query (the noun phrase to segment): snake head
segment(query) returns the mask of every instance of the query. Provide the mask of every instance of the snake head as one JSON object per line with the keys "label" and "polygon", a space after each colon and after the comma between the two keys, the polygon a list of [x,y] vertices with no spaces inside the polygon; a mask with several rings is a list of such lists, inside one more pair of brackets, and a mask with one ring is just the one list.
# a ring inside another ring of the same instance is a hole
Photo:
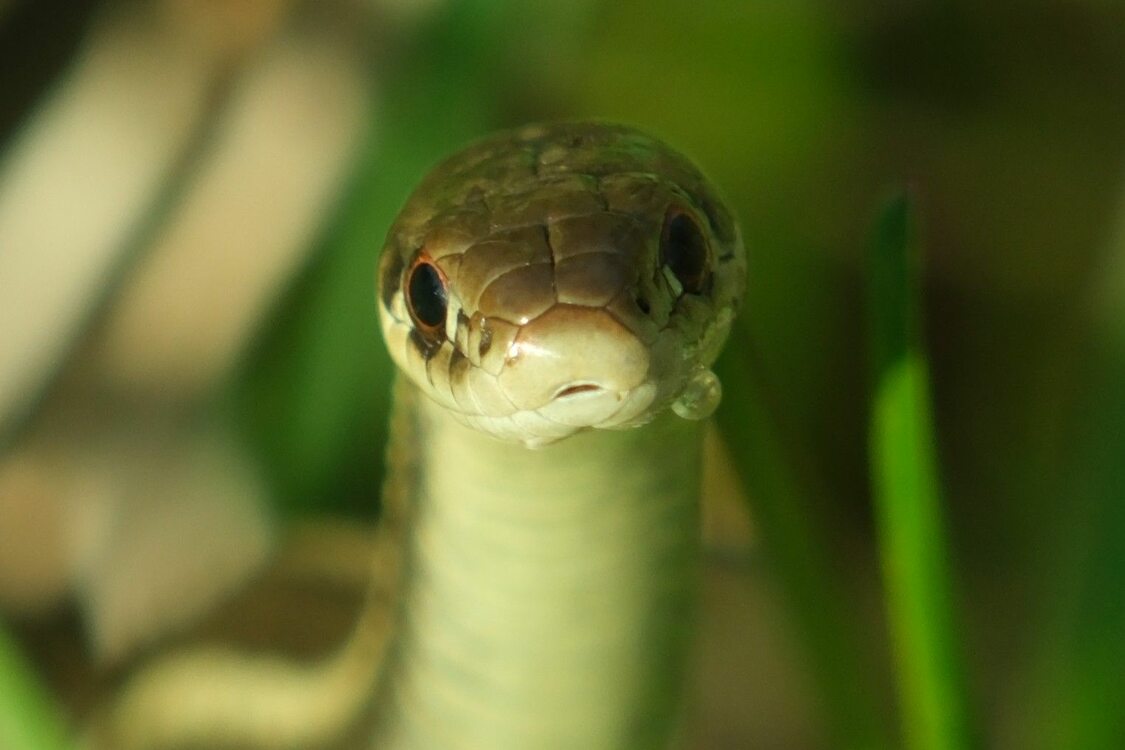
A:
{"label": "snake head", "polygon": [[716,359],[745,290],[746,258],[738,228],[712,186],[685,157],[653,138],[630,128],[600,123],[564,123],[506,131],[474,144],[436,166],[414,191],[389,232],[379,266],[380,319],[392,359],[420,390],[464,423],[499,438],[538,447],[585,429],[625,428],[646,423],[683,396]]}

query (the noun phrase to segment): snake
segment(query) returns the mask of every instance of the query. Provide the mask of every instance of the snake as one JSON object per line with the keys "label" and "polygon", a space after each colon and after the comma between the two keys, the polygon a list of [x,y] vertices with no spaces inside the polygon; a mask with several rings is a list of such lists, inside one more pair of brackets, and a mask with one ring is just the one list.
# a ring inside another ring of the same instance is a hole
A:
{"label": "snake", "polygon": [[327,664],[288,673],[273,662],[187,657],[134,680],[116,710],[117,748],[181,746],[185,737],[207,746],[309,747],[320,729],[364,713],[363,745],[378,750],[639,750],[667,748],[680,727],[699,568],[702,428],[722,397],[713,366],[746,294],[747,260],[738,224],[715,188],[690,160],[658,139],[631,127],[603,122],[565,122],[524,126],[483,138],[437,164],[414,189],[389,230],[378,264],[376,295],[380,327],[397,370],[382,513],[376,535],[373,591],[349,641]]}

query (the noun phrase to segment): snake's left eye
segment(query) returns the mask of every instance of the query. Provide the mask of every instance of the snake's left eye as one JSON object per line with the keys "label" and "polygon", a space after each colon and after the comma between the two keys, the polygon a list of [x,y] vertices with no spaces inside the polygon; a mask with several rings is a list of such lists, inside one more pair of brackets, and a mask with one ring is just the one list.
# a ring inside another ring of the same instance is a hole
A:
{"label": "snake's left eye", "polygon": [[411,266],[407,274],[405,299],[408,309],[415,323],[422,333],[430,335],[437,334],[444,330],[448,301],[445,277],[442,273],[431,261],[420,259]]}
{"label": "snake's left eye", "polygon": [[684,292],[690,294],[702,294],[708,290],[711,278],[710,257],[708,242],[699,224],[692,214],[682,208],[674,206],[667,213],[661,237],[660,249],[663,263],[671,271],[682,287]]}

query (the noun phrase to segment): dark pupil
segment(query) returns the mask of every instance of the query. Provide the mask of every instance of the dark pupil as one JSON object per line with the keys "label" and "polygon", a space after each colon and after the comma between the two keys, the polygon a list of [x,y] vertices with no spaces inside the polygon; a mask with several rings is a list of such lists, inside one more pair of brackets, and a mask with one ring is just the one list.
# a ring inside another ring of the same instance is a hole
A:
{"label": "dark pupil", "polygon": [[663,260],[683,286],[685,292],[692,294],[700,294],[705,290],[708,277],[707,268],[707,248],[706,241],[696,223],[687,213],[677,213],[669,218],[664,233],[662,250]]}
{"label": "dark pupil", "polygon": [[411,273],[408,283],[408,299],[412,310],[419,323],[429,327],[438,327],[444,323],[447,304],[446,293],[440,275],[433,265],[423,262],[415,266]]}

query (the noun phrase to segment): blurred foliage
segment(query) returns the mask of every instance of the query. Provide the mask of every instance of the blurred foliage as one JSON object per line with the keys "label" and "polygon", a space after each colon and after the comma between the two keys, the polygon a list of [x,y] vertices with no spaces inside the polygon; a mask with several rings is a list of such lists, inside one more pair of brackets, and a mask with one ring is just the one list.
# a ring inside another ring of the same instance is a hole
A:
{"label": "blurred foliage", "polygon": [[0,620],[0,747],[27,750],[64,750],[72,746],[64,728],[61,711],[50,695],[35,677],[33,668]]}
{"label": "blurred foliage", "polygon": [[[16,130],[26,112],[54,76],[58,75],[79,43],[96,3],[91,0],[45,0],[41,2],[27,2],[15,4],[9,9],[0,2],[0,71],[13,71],[24,67],[23,74],[6,77],[3,95],[0,99],[0,143],[4,143]],[[34,65],[27,64],[28,59],[34,59]]]}
{"label": "blurred foliage", "polygon": [[[951,623],[964,625],[968,707],[987,746],[1022,748],[1116,747],[1125,744],[1125,589],[1125,366],[1120,303],[1092,315],[1104,268],[1124,268],[1125,243],[1112,240],[1125,212],[1125,5],[1105,0],[972,3],[965,0],[888,3],[653,1],[528,3],[473,1],[442,4],[399,45],[394,60],[372,60],[380,86],[371,94],[372,129],[336,212],[327,218],[311,263],[287,291],[221,406],[239,413],[272,476],[283,512],[369,514],[377,502],[389,366],[378,338],[372,286],[375,258],[394,211],[429,164],[476,134],[529,120],[594,116],[631,122],[666,138],[693,156],[725,191],[742,222],[751,257],[750,296],[730,355],[720,363],[725,386],[724,427],[733,431],[772,573],[787,601],[836,747],[894,746],[895,713],[916,717],[907,700],[893,709],[892,650],[919,647],[944,660]],[[870,218],[888,184],[913,184],[927,258],[920,289],[926,306],[916,352],[928,351],[936,474],[909,498],[931,502],[949,545],[922,526],[901,550],[882,549],[873,516],[868,441],[870,343],[862,314]],[[936,640],[907,645],[880,608],[879,560],[898,553],[947,560],[958,588],[946,593],[941,571],[913,591],[942,601],[918,602]],[[23,2],[0,15],[0,59],[34,69],[0,100],[0,135],[9,136],[83,25],[84,3],[64,13],[49,56],[35,66],[7,40],[29,38],[33,3]],[[959,746],[957,728],[943,746]]]}
{"label": "blurred foliage", "polygon": [[908,194],[891,199],[878,223],[869,270],[870,347],[874,380],[869,435],[873,503],[875,508],[888,618],[893,643],[905,746],[927,750],[970,747],[960,649],[953,617],[938,466],[936,464],[927,355],[920,340],[920,305],[918,279],[921,254],[916,237],[917,223]]}
{"label": "blurred foliage", "polygon": [[1085,428],[1071,447],[1066,477],[1070,489],[1062,499],[1073,508],[1059,527],[1058,564],[1049,570],[1045,588],[1049,593],[1037,611],[1042,620],[1042,635],[1034,645],[1034,665],[1029,698],[1035,715],[1049,718],[1037,722],[1031,742],[1037,747],[1112,747],[1125,738],[1125,719],[1120,692],[1125,655],[1125,544],[1125,463],[1122,459],[1125,435],[1125,190],[1119,193],[1115,234],[1100,265],[1104,274],[1092,284],[1088,310],[1095,334],[1087,367],[1090,380],[1080,399],[1079,411]]}

